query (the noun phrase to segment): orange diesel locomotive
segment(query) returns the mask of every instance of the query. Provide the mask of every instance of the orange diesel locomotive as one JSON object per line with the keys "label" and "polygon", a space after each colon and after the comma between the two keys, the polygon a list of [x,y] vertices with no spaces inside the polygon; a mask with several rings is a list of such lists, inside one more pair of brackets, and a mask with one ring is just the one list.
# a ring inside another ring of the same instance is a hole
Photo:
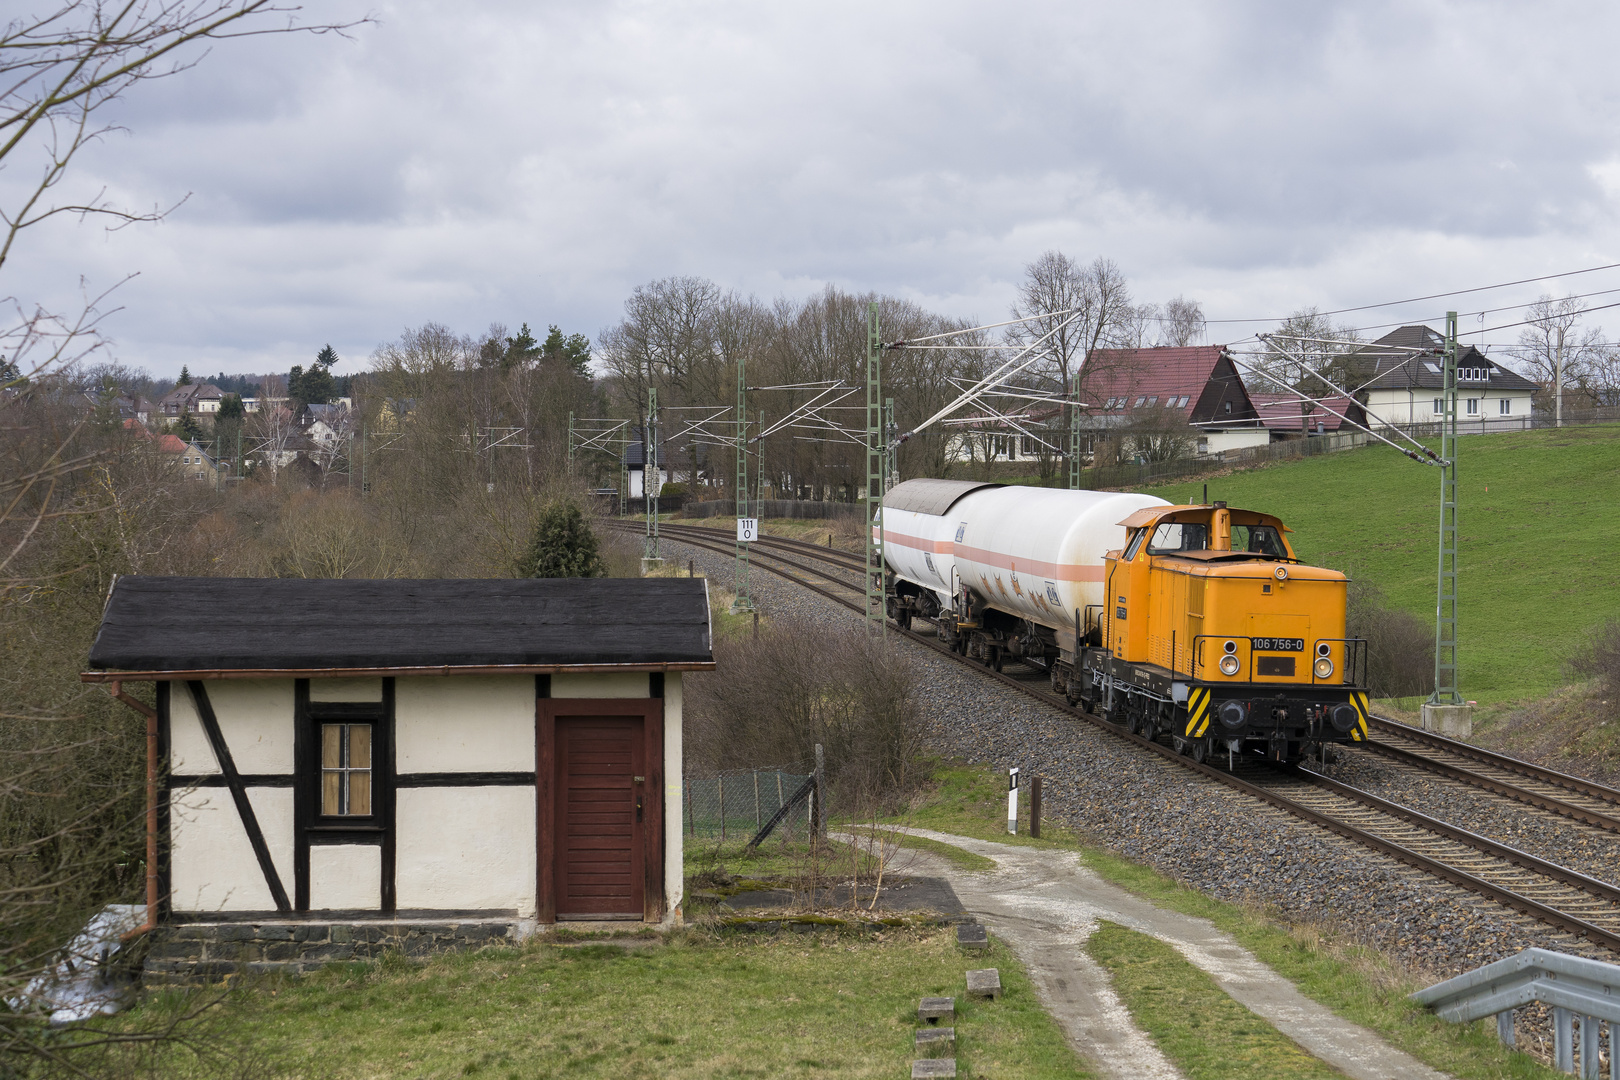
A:
{"label": "orange diesel locomotive", "polygon": [[1209,506],[1156,506],[1138,510],[1124,520],[1126,545],[1104,555],[1104,596],[1079,655],[1072,693],[1088,707],[1150,739],[1168,733],[1175,747],[1201,761],[1218,746],[1235,755],[1247,744],[1278,760],[1295,760],[1335,741],[1359,741],[1366,738],[1365,643],[1345,637],[1347,580],[1340,572],[1301,564],[1287,541],[1287,529],[1278,518],[1217,503]]}

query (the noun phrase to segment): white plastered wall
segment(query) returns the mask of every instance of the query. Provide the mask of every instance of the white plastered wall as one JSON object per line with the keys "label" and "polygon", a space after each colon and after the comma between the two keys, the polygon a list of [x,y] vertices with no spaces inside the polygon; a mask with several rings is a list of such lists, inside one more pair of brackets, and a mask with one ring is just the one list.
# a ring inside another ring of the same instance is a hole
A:
{"label": "white plastered wall", "polygon": [[[170,878],[173,910],[187,912],[262,911],[275,909],[275,903],[228,788],[213,786],[173,791],[170,801],[171,837]],[[290,788],[249,788],[247,794],[283,888],[291,895],[294,879],[293,837],[294,833],[293,793]]]}
{"label": "white plastered wall", "polygon": [[310,847],[310,910],[375,910],[381,908],[381,848],[376,845],[318,845]]}
{"label": "white plastered wall", "polygon": [[[531,786],[400,788],[396,795],[396,900],[401,909],[516,909],[521,917],[534,917],[537,907],[535,787]],[[400,678],[395,683],[395,758],[399,773],[534,772],[536,687],[533,675]]]}
{"label": "white plastered wall", "polygon": [[537,908],[535,789],[530,785],[451,788],[407,788],[397,791],[396,889],[398,906],[403,909],[516,909],[520,917],[534,918]]}
{"label": "white plastered wall", "polygon": [[683,897],[684,876],[683,871],[683,769],[682,685],[680,672],[671,672],[666,676],[664,690],[664,768],[665,782],[664,815],[666,922],[677,921]]}
{"label": "white plastered wall", "polygon": [[533,771],[535,767],[534,744],[537,687],[533,676],[452,676],[444,677],[400,678],[395,683],[395,746],[397,772],[456,772]]}

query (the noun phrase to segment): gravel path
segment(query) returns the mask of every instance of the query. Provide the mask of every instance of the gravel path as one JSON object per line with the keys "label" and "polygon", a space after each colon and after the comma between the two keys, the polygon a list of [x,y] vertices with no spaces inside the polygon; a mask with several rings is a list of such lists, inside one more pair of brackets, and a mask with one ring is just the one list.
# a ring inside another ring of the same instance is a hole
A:
{"label": "gravel path", "polygon": [[[940,752],[1004,770],[1013,765],[1043,777],[1045,813],[1098,845],[1145,864],[1221,900],[1270,908],[1294,924],[1320,924],[1389,953],[1416,978],[1440,980],[1536,945],[1617,963],[1620,957],[1198,776],[1087,723],[981,676],[916,644],[902,641],[923,670],[931,733]],[[1620,869],[1617,847],[1559,819],[1399,769],[1366,754],[1350,753],[1336,769],[1338,778],[1611,881]],[[755,567],[751,573],[752,592],[762,613],[852,625],[859,616]],[[732,580],[732,559],[666,541],[724,587]],[[1542,1022],[1520,1012],[1520,1047],[1532,1051],[1548,1043]]]}

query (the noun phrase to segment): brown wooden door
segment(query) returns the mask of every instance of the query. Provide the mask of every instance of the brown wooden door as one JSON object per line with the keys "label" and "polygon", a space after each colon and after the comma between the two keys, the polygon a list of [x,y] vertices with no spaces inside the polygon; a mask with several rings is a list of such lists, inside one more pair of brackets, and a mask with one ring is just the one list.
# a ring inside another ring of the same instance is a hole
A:
{"label": "brown wooden door", "polygon": [[642,918],[645,904],[644,877],[647,790],[643,717],[558,717],[556,721],[556,832],[554,874],[557,915],[563,917],[605,916]]}

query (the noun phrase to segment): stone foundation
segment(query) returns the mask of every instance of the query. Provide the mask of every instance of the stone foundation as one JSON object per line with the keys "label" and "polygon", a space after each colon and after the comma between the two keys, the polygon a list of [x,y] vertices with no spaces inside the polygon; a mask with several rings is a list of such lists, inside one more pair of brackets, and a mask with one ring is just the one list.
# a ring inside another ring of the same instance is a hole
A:
{"label": "stone foundation", "polygon": [[1472,734],[1472,707],[1466,704],[1458,705],[1424,703],[1421,708],[1421,725],[1424,730],[1435,732],[1450,738],[1459,739],[1468,739]]}
{"label": "stone foundation", "polygon": [[152,933],[144,970],[145,983],[152,985],[214,981],[241,974],[300,974],[334,962],[374,960],[391,951],[413,958],[423,958],[443,952],[519,944],[538,929],[532,920],[504,918],[490,920],[440,921],[410,919],[330,922],[291,920],[248,923],[216,922],[185,922],[162,925]]}

